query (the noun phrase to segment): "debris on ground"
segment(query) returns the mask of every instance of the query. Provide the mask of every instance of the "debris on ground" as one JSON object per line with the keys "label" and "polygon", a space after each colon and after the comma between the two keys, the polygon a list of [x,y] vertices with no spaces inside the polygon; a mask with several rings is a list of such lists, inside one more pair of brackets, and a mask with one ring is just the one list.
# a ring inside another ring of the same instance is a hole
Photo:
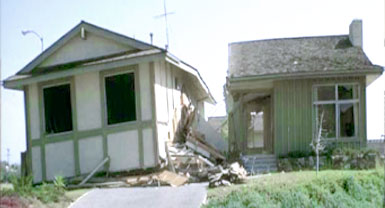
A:
{"label": "debris on ground", "polygon": [[188,177],[181,175],[165,170],[159,173],[142,176],[136,176],[127,178],[125,182],[131,186],[136,186],[161,185],[170,185],[174,187],[176,187],[180,186],[184,184],[188,181]]}
{"label": "debris on ground", "polygon": [[157,175],[160,182],[163,182],[168,184],[174,187],[176,187],[180,186],[184,184],[188,181],[188,177],[180,175],[177,174],[166,170],[164,170],[159,174]]}
{"label": "debris on ground", "polygon": [[239,163],[227,164],[224,155],[208,143],[205,139],[205,135],[191,127],[197,110],[192,110],[190,106],[183,106],[182,109],[180,122],[178,126],[177,137],[172,144],[172,142],[166,143],[166,149],[167,161],[173,164],[167,164],[170,170],[180,175],[184,175],[189,178],[189,182],[196,182],[209,181],[210,187],[214,187],[222,185],[230,185],[233,183],[237,183],[241,182],[246,178],[247,172]]}
{"label": "debris on ground", "polygon": [[[239,163],[228,164],[224,155],[205,140],[205,135],[193,128],[194,119],[197,112],[190,106],[183,105],[180,109],[180,116],[175,133],[175,138],[169,140],[165,142],[165,148],[166,158],[160,158],[160,165],[158,171],[149,174],[141,173],[137,176],[122,177],[119,186],[151,186],[170,185],[174,187],[180,186],[187,183],[202,182],[209,182],[209,187],[215,187],[223,185],[230,185],[234,183],[240,183],[246,178],[247,172]],[[100,184],[105,186],[105,183]]]}
{"label": "debris on ground", "polygon": [[235,183],[239,183],[243,182],[246,178],[247,174],[246,170],[237,162],[235,162],[225,168],[219,165],[216,170],[213,170],[209,172],[209,177],[208,175],[209,183],[209,187],[227,186],[232,184]]}

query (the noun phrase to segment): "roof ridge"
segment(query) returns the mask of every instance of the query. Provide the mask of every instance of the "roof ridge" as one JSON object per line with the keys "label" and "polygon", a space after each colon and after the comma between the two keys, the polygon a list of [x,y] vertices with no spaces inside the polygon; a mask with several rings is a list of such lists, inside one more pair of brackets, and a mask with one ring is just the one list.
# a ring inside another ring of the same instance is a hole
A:
{"label": "roof ridge", "polygon": [[276,38],[268,39],[261,39],[253,40],[241,41],[229,43],[229,47],[231,45],[241,44],[245,44],[257,42],[266,42],[271,41],[288,40],[294,40],[303,39],[320,38],[343,37],[347,37],[350,35],[346,34],[342,34],[340,35],[331,35],[309,36],[291,37]]}

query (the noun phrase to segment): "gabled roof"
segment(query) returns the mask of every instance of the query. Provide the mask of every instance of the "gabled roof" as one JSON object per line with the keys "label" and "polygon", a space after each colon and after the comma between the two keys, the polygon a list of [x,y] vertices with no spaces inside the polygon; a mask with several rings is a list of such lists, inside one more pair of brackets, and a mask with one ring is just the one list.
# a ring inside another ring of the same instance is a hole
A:
{"label": "gabled roof", "polygon": [[[205,93],[206,101],[214,104],[215,100],[212,96],[207,85],[199,74],[198,70],[178,59],[166,50],[126,36],[122,35],[83,21],[81,22],[64,35],[13,76],[7,78],[4,82],[5,88],[20,89],[24,85],[49,79],[55,79],[60,77],[73,75],[93,70],[99,70],[103,69],[102,64],[118,66],[122,66],[126,64],[134,64],[147,58],[163,58],[163,60],[172,60],[173,63],[193,77],[194,82],[200,86],[200,91]],[[82,32],[89,33],[110,41],[106,43],[112,45],[117,44],[123,46],[115,50],[111,50],[107,54],[103,51],[90,56],[86,56],[82,58],[72,57],[66,62],[62,60],[58,62],[57,60],[51,61],[47,64],[47,60],[56,55],[72,41]]]}
{"label": "gabled roof", "polygon": [[373,65],[360,47],[353,47],[349,40],[349,35],[340,35],[338,36],[306,37],[263,40],[252,41],[233,43],[229,44],[229,77],[263,76],[276,75],[276,76],[301,73],[305,74],[329,72],[340,72],[344,71],[348,72],[361,71],[371,73],[382,73],[382,67]]}
{"label": "gabled roof", "polygon": [[83,21],[81,22],[64,35],[48,48],[45,50],[33,60],[17,73],[17,75],[29,74],[47,58],[62,47],[64,45],[75,36],[81,32],[82,28],[86,31],[93,33],[97,35],[111,39],[124,45],[128,45],[132,47],[136,48],[140,50],[146,50],[158,48],[154,46],[131,38],[111,31]]}

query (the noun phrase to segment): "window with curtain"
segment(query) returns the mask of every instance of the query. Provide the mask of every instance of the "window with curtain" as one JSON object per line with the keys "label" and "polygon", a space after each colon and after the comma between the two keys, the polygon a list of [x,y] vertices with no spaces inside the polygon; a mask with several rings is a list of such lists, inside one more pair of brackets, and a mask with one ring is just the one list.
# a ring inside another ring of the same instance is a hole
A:
{"label": "window with curtain", "polygon": [[136,107],[135,90],[135,86],[134,73],[127,73],[111,76],[105,77],[105,87],[107,115],[107,122],[110,126],[110,124],[114,124],[136,120]]}
{"label": "window with curtain", "polygon": [[357,136],[358,125],[359,95],[359,88],[357,84],[335,84],[337,85],[316,86],[314,92],[314,101],[316,117],[317,130],[319,127],[321,116],[323,113],[322,130],[322,136],[327,139],[349,138]]}
{"label": "window with curtain", "polygon": [[65,84],[63,85],[48,87],[43,89],[44,109],[45,127],[45,131],[49,134],[70,131],[73,129],[72,120],[71,96],[70,91],[70,84]]}

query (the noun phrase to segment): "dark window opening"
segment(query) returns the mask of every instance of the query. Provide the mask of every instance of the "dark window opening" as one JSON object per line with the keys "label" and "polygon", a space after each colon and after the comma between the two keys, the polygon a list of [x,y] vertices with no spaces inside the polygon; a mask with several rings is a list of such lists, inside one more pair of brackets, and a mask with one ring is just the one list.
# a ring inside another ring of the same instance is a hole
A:
{"label": "dark window opening", "polygon": [[355,136],[355,124],[354,119],[355,121],[354,115],[355,117],[354,110],[354,105],[350,103],[348,104],[341,104],[339,108],[340,110],[340,131],[341,137],[350,137]]}
{"label": "dark window opening", "polygon": [[358,88],[352,85],[339,85],[338,88],[338,98],[339,100],[352,99],[357,99],[358,97]]}
{"label": "dark window opening", "polygon": [[136,111],[135,94],[135,90],[134,73],[126,73],[128,74],[123,74],[111,76],[105,78],[106,101],[107,107],[107,119],[108,124],[115,124],[123,122],[132,121],[136,120]]}
{"label": "dark window opening", "polygon": [[70,91],[70,85],[68,84],[46,88],[43,90],[44,102],[45,124],[45,131],[49,134],[54,133],[58,133],[67,131],[71,131],[73,127],[72,124],[72,113]]}

